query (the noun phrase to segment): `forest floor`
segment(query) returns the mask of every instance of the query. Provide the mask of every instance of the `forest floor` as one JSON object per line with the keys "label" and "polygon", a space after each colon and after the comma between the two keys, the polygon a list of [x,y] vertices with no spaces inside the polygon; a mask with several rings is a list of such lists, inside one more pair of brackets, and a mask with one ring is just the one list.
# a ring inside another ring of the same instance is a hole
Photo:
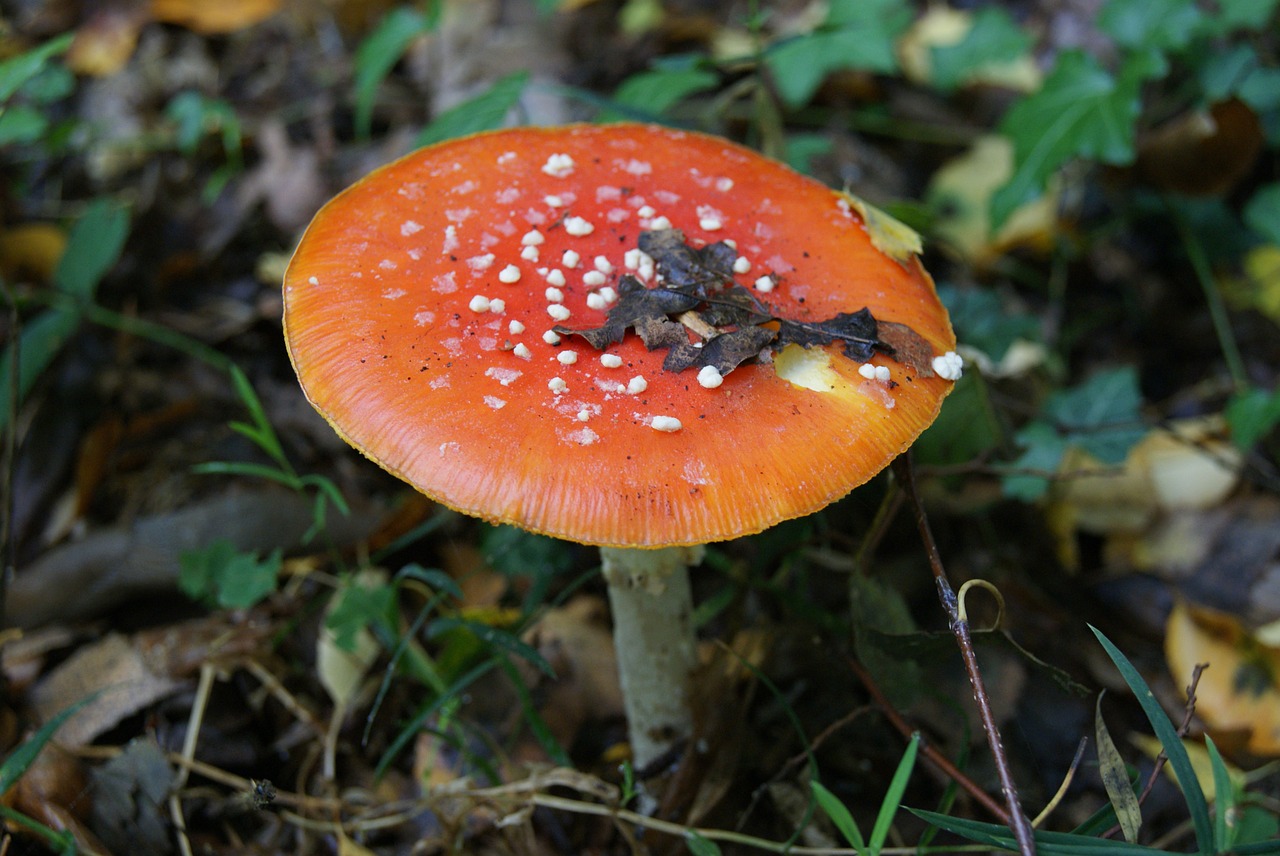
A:
{"label": "forest floor", "polygon": [[[598,551],[470,518],[432,502],[351,449],[307,403],[283,345],[281,280],[294,246],[321,205],[351,183],[424,142],[501,125],[635,118],[723,135],[859,195],[917,229],[967,362],[964,377],[913,451],[920,495],[952,589],[963,586],[978,664],[1022,803],[1060,853],[1091,853],[1123,844],[1180,852],[1271,852],[1280,827],[1280,334],[1280,106],[1274,2],[1182,2],[1031,0],[990,5],[706,0],[465,0],[395,4],[389,0],[11,0],[0,13],[0,270],[5,292],[3,690],[0,702],[1,853],[223,854],[931,852],[985,851],[1008,809],[911,505],[887,472],[816,514],[710,547],[692,578],[701,665],[692,693],[696,740],[658,769],[632,770]],[[1157,761],[1163,745],[1201,785],[1184,793]],[[914,731],[923,737],[908,780],[894,780]],[[1125,655],[1137,671],[1122,673],[1093,629]],[[1142,680],[1178,736],[1143,706]],[[1140,807],[1121,797],[1128,774],[1143,788]],[[1112,829],[1112,801],[1133,829]]]}

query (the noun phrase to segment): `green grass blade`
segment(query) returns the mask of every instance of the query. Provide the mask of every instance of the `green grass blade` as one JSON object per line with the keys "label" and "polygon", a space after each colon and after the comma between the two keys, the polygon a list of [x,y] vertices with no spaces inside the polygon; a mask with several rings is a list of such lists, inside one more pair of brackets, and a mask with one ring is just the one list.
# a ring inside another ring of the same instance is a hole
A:
{"label": "green grass blade", "polygon": [[61,726],[92,699],[96,697],[95,694],[74,704],[60,712],[8,755],[0,766],[0,794],[6,793],[20,779]]}
{"label": "green grass blade", "polygon": [[1190,813],[1199,853],[1208,856],[1214,852],[1214,829],[1206,800],[1187,752],[1172,722],[1160,706],[1151,690],[1137,670],[1123,653],[1097,629],[1090,625],[1091,630],[1102,645],[1141,705],[1168,758],[1169,763],[1180,784]]}
{"label": "green grass blade", "polygon": [[1225,763],[1212,738],[1206,735],[1206,747],[1210,760],[1215,791],[1214,808],[1214,835],[1215,847],[1218,852],[1225,852],[1230,848],[1235,836],[1236,828],[1233,821],[1236,810],[1236,791]]}
{"label": "green grass blade", "polygon": [[812,792],[820,807],[825,813],[848,843],[861,853],[865,853],[867,845],[863,838],[855,820],[844,804],[828,789],[814,779],[810,784]]}
{"label": "green grass blade", "polygon": [[[1160,852],[1140,845],[1124,841],[1086,837],[1071,833],[1036,831],[1035,836],[1037,853],[1041,856],[1120,856],[1124,854],[1152,854]],[[1011,831],[1006,826],[950,817],[927,811],[909,808],[912,813],[931,824],[977,843],[1014,852],[1018,851],[1018,844]]]}
{"label": "green grass blade", "polygon": [[907,785],[914,767],[920,743],[920,735],[915,733],[905,751],[886,791],[869,839],[868,845],[870,854],[878,854],[886,841],[893,819],[899,808]]}

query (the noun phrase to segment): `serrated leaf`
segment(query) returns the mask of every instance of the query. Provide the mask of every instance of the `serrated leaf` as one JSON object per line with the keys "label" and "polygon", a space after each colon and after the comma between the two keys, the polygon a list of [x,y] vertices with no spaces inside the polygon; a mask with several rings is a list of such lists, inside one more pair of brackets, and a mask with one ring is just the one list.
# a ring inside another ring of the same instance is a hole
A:
{"label": "serrated leaf", "polygon": [[978,75],[982,71],[995,66],[1013,62],[1026,55],[1032,43],[1031,35],[1018,25],[1004,9],[988,5],[974,12],[970,29],[960,41],[950,45],[935,46],[931,48],[931,82],[944,92],[953,89]]}
{"label": "serrated leaf", "polygon": [[1159,57],[1149,54],[1132,55],[1115,77],[1092,57],[1080,51],[1063,52],[1040,90],[1014,105],[1001,121],[1000,131],[1014,142],[1015,166],[1013,177],[992,196],[992,229],[999,229],[1016,208],[1041,194],[1050,176],[1070,159],[1082,157],[1117,166],[1133,160],[1135,125],[1141,106],[1138,90],[1143,80],[1164,71]]}
{"label": "serrated leaf", "polygon": [[415,140],[415,146],[419,147],[500,127],[507,115],[519,100],[528,82],[529,73],[522,71],[501,78],[483,93],[442,112],[431,121]]}
{"label": "serrated leaf", "polygon": [[1195,0],[1107,0],[1098,16],[1098,26],[1115,40],[1119,46],[1132,50],[1179,50],[1186,47],[1195,35],[1198,26],[1206,17],[1197,7]]}
{"label": "serrated leaf", "polygon": [[1122,463],[1130,448],[1147,432],[1142,424],[1140,408],[1142,403],[1136,369],[1130,365],[1120,368],[1098,372],[1080,385],[1051,395],[1044,406],[1044,415],[1066,432],[1069,442],[1083,448],[1106,464]]}
{"label": "serrated leaf", "polygon": [[1141,823],[1141,808],[1130,782],[1128,768],[1114,742],[1103,718],[1101,704],[1103,695],[1099,694],[1095,707],[1095,736],[1100,776],[1126,840],[1135,843]]}

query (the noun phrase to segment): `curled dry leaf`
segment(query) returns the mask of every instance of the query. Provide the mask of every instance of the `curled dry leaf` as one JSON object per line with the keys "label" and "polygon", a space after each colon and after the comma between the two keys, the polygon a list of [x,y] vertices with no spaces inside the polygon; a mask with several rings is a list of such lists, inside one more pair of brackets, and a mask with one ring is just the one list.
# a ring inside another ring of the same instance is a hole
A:
{"label": "curled dry leaf", "polygon": [[1275,677],[1280,674],[1280,648],[1262,645],[1230,615],[1190,605],[1180,599],[1171,611],[1166,628],[1165,656],[1175,682],[1183,685],[1197,664],[1209,663],[1197,686],[1197,713],[1219,740],[1228,745],[1236,744],[1254,754],[1264,756],[1280,756],[1280,690]]}

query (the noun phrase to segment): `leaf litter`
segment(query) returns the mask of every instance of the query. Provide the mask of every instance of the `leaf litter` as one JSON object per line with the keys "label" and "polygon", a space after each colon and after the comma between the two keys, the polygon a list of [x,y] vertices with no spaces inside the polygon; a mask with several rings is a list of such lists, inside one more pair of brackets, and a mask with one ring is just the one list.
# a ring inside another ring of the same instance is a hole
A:
{"label": "leaf litter", "polygon": [[689,246],[681,229],[641,231],[637,247],[653,259],[662,281],[649,288],[631,274],[620,277],[618,302],[609,310],[605,323],[589,329],[555,325],[556,334],[579,336],[599,351],[623,340],[628,329],[633,329],[648,350],[667,350],[662,369],[674,373],[713,366],[723,377],[747,361],[760,359],[765,351],[776,352],[791,344],[809,348],[840,343],[844,356],[864,364],[877,352],[898,358],[922,376],[932,376],[932,347],[908,325],[877,321],[866,307],[818,321],[787,319],[733,278],[738,252],[726,242],[716,242],[700,248]]}

